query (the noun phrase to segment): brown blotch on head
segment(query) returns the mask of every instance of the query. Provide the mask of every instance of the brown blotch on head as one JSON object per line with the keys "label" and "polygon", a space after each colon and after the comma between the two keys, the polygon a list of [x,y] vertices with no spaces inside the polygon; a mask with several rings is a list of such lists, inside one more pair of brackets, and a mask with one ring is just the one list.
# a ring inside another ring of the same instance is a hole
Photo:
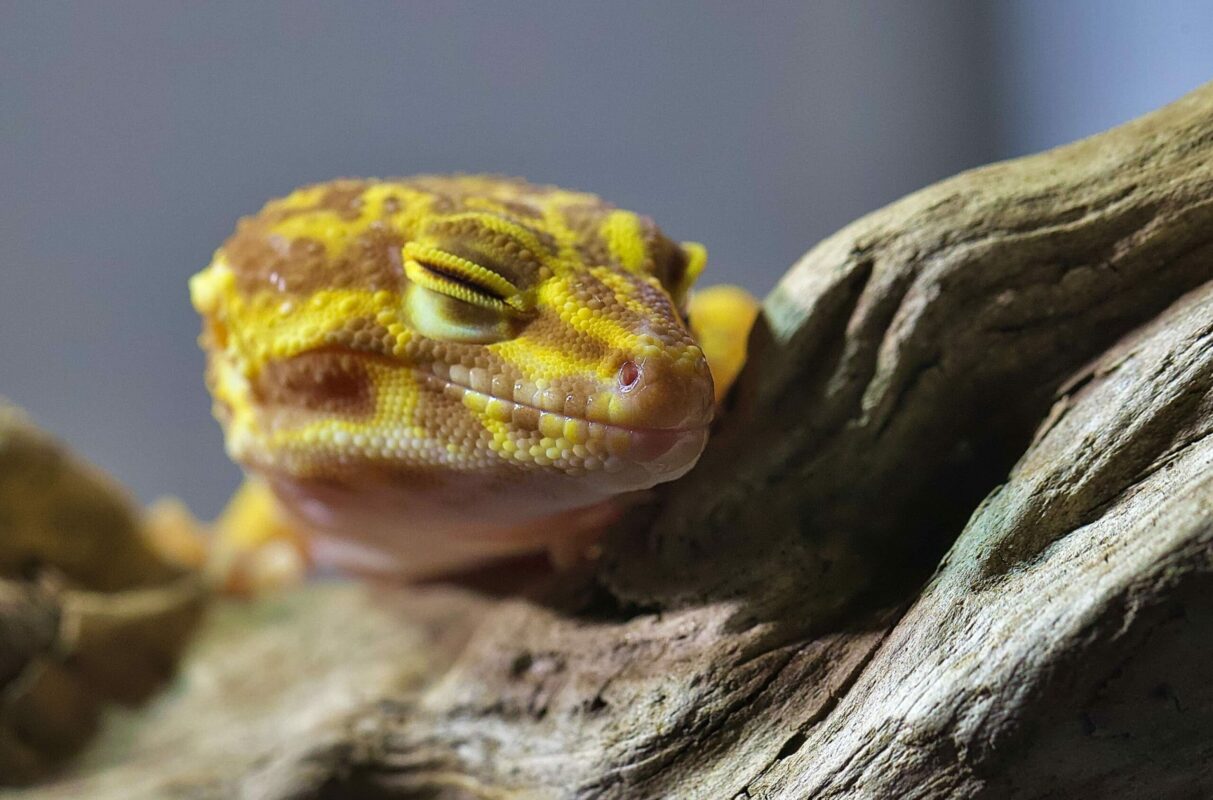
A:
{"label": "brown blotch on head", "polygon": [[359,288],[371,291],[387,290],[398,291],[403,281],[403,266],[401,258],[401,249],[404,243],[401,237],[385,225],[374,224],[353,241],[343,256],[330,264],[326,283],[321,286]]}
{"label": "brown blotch on head", "polygon": [[654,224],[646,227],[645,238],[646,248],[649,254],[653,274],[667,291],[672,294],[681,286],[684,281],[689,261],[687,254],[680,245],[667,238]]}
{"label": "brown blotch on head", "polygon": [[365,191],[372,185],[371,181],[355,179],[340,179],[327,184],[327,188],[315,206],[315,210],[331,211],[344,219],[353,220],[360,216]]}
{"label": "brown blotch on head", "polygon": [[318,412],[338,414],[348,417],[365,417],[375,414],[375,389],[373,381],[357,355],[333,351],[315,351],[301,354],[285,360],[270,362],[262,369],[253,382],[253,394],[259,404]]}
{"label": "brown blotch on head", "polygon": [[616,208],[604,202],[587,202],[563,207],[561,213],[567,226],[571,229],[575,236],[578,254],[585,263],[592,265],[607,265],[613,262],[607,243],[599,233],[604,217]]}
{"label": "brown blotch on head", "polygon": [[329,254],[321,243],[309,238],[288,240],[271,232],[269,225],[257,219],[243,221],[235,234],[224,244],[224,251],[240,290],[245,293],[270,290],[286,295],[307,295],[323,289],[346,288],[361,288],[371,291],[399,289],[404,271],[400,259],[401,238],[385,226],[373,225],[353,241],[345,252],[336,257]]}

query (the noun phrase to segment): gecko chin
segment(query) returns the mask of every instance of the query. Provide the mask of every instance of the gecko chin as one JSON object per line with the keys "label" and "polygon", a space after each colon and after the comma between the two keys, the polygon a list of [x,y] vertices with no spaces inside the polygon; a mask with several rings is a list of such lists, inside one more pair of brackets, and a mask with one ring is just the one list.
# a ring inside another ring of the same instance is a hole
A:
{"label": "gecko chin", "polygon": [[682,476],[693,467],[707,442],[708,426],[674,430],[627,430],[601,426],[605,435],[613,436],[616,448],[626,439],[628,454],[606,456],[600,467],[583,474],[570,474],[554,465],[537,469],[498,468],[475,472],[452,472],[448,469],[347,462],[340,477],[302,477],[271,470],[262,472],[286,512],[316,534],[314,555],[318,561],[346,570],[416,579],[458,572],[498,558],[589,543],[628,506],[618,498]]}

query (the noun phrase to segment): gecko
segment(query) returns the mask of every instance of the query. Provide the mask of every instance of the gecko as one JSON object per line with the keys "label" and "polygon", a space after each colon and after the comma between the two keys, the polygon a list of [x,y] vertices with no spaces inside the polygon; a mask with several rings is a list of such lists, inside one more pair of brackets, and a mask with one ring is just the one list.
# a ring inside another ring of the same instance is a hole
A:
{"label": "gecko", "polygon": [[546,551],[562,562],[585,550],[636,493],[678,478],[693,467],[705,446],[716,409],[744,359],[745,337],[757,313],[757,301],[735,286],[691,293],[707,259],[703,245],[669,239],[648,217],[612,206],[595,195],[490,175],[434,175],[391,180],[343,179],[301,188],[245,218],[190,285],[191,301],[204,323],[200,341],[207,358],[206,380],[229,455],[250,475],[222,526],[247,542],[304,533],[309,558],[341,569],[413,579],[457,573],[513,555]]}

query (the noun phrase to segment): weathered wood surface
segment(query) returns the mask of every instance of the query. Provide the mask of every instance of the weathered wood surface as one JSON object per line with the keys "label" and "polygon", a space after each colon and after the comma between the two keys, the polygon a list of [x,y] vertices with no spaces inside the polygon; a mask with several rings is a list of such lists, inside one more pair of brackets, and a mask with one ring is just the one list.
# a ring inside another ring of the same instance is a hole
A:
{"label": "weathered wood surface", "polygon": [[1213,84],[1164,109],[1097,137],[1047,153],[961,174],[858,221],[808,252],[767,301],[742,384],[700,467],[611,535],[601,564],[521,597],[499,598],[451,587],[396,589],[324,585],[246,609],[224,608],[186,662],[179,687],[148,711],[117,723],[74,774],[24,797],[468,798],[1213,797],[1213,307]]}

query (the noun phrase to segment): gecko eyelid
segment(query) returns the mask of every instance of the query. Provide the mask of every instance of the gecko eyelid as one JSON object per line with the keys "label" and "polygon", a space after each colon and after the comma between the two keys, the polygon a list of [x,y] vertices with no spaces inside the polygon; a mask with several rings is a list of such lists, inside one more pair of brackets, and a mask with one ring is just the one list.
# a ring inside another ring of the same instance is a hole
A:
{"label": "gecko eyelid", "polygon": [[469,303],[503,312],[528,310],[529,305],[523,293],[505,277],[474,262],[439,249],[410,242],[403,246],[402,254],[406,278],[427,289],[441,293]]}

